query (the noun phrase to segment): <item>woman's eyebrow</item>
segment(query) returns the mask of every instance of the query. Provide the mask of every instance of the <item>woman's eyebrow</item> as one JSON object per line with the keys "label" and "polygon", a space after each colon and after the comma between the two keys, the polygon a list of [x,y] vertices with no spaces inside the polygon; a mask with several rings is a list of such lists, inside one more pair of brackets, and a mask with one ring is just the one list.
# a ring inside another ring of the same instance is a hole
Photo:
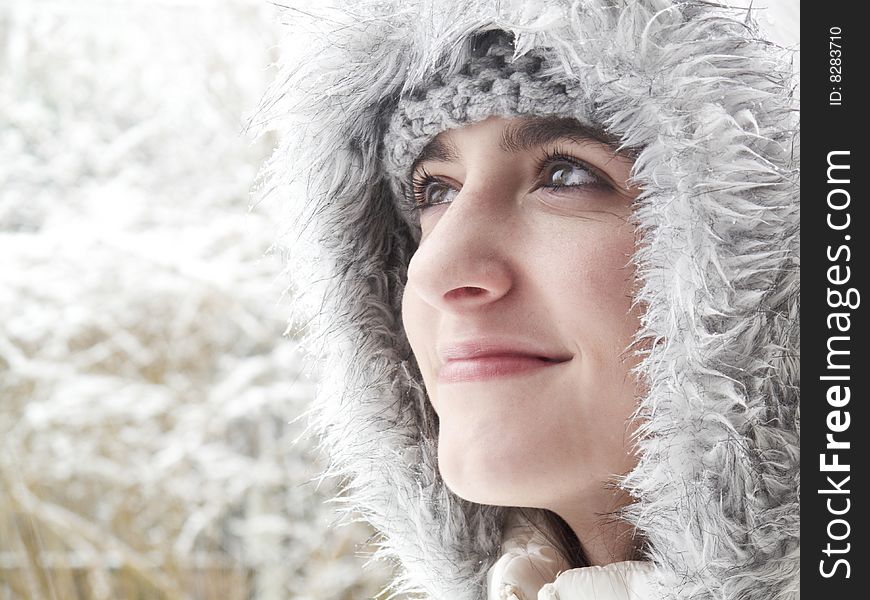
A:
{"label": "woman's eyebrow", "polygon": [[417,165],[425,161],[432,160],[443,162],[449,162],[459,160],[459,153],[456,147],[448,139],[441,137],[436,137],[428,142],[421,151],[411,167],[410,172],[414,172]]}
{"label": "woman's eyebrow", "polygon": [[516,124],[510,124],[505,127],[500,143],[500,147],[503,151],[511,153],[523,152],[540,145],[550,143],[561,138],[566,138],[578,143],[593,143],[605,146],[612,150],[618,146],[617,140],[603,131],[584,125],[572,118],[562,118],[544,117],[525,120]]}

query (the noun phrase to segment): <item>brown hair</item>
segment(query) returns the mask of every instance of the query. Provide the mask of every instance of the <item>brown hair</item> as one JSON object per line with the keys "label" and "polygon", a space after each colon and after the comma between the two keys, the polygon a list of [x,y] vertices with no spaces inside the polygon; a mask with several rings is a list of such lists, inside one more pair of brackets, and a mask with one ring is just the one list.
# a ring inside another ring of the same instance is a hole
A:
{"label": "brown hair", "polygon": [[[520,515],[546,539],[568,563],[571,568],[590,566],[590,562],[578,537],[565,520],[554,512],[544,509],[518,508]],[[539,519],[543,521],[543,527],[539,525]]]}
{"label": "brown hair", "polygon": [[[573,530],[564,519],[554,512],[549,510],[518,507],[519,514],[538,532],[550,543],[568,564],[570,569],[591,566],[591,562],[588,558],[581,542]],[[645,544],[644,539],[636,536],[632,554],[628,560],[643,560]]]}

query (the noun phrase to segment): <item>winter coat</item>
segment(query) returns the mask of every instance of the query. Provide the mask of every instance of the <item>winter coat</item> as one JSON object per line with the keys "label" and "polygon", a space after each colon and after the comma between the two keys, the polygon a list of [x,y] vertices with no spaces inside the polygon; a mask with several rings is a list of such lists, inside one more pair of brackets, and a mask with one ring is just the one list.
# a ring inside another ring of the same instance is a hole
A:
{"label": "winter coat", "polygon": [[[640,462],[619,484],[636,499],[622,514],[645,539],[642,589],[645,596],[675,600],[782,600],[799,598],[799,148],[797,106],[789,53],[759,37],[751,11],[698,0],[580,0],[576,2],[355,0],[336,8],[290,7],[283,15],[292,49],[259,114],[280,130],[282,142],[264,171],[261,197],[280,200],[288,213],[287,263],[311,348],[324,359],[325,377],[311,416],[311,427],[331,461],[325,474],[340,477],[345,484],[339,499],[349,517],[362,517],[380,533],[378,555],[400,567],[392,589],[442,600],[482,600],[491,592],[499,561],[518,547],[505,534],[515,509],[466,502],[446,488],[437,468],[437,418],[428,401],[401,322],[401,300],[408,262],[416,247],[417,232],[401,212],[384,174],[382,135],[399,98],[438,71],[460,69],[471,35],[494,28],[513,33],[518,56],[533,49],[547,52],[557,76],[582,91],[588,119],[638,152],[632,176],[642,191],[633,208],[641,243],[634,259],[641,285],[636,299],[645,306],[639,336],[650,342],[637,371],[647,384],[637,412],[644,420],[638,443]],[[537,598],[587,598],[577,571],[559,574],[557,597],[544,584]]]}

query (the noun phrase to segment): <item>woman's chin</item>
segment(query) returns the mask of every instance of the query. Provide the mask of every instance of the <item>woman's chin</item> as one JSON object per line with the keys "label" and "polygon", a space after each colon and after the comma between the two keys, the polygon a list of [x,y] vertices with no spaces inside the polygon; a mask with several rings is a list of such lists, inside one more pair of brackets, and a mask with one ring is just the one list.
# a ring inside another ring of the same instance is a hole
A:
{"label": "woman's chin", "polygon": [[[482,504],[511,506],[522,505],[532,505],[537,500],[535,490],[541,492],[546,485],[546,477],[540,479],[542,469],[529,464],[529,460],[533,455],[480,442],[451,445],[449,441],[445,444],[443,438],[439,443],[439,467],[442,478],[449,489],[458,496],[468,501]],[[536,479],[541,485],[536,485]]]}
{"label": "woman's chin", "polygon": [[442,469],[442,477],[448,489],[460,498],[472,503],[496,506],[511,506],[516,504],[516,494],[511,494],[509,490],[501,489],[497,487],[487,487],[479,481],[473,481],[463,478],[454,478],[450,473],[446,473]]}

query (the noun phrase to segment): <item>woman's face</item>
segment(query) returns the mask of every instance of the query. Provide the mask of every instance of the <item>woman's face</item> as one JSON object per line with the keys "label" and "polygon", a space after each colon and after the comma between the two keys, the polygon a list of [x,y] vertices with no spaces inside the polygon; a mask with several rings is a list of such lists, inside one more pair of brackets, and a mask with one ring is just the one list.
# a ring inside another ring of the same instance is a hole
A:
{"label": "woman's face", "polygon": [[439,467],[446,484],[459,496],[478,503],[558,508],[596,491],[634,466],[629,418],[636,406],[637,386],[630,370],[638,361],[627,349],[638,326],[638,313],[631,308],[634,272],[629,260],[635,248],[635,230],[628,220],[635,190],[625,186],[633,162],[583,130],[576,121],[563,119],[492,119],[440,134],[424,149],[414,168],[414,192],[419,208],[423,239],[410,263],[403,301],[403,322],[439,422]]}

